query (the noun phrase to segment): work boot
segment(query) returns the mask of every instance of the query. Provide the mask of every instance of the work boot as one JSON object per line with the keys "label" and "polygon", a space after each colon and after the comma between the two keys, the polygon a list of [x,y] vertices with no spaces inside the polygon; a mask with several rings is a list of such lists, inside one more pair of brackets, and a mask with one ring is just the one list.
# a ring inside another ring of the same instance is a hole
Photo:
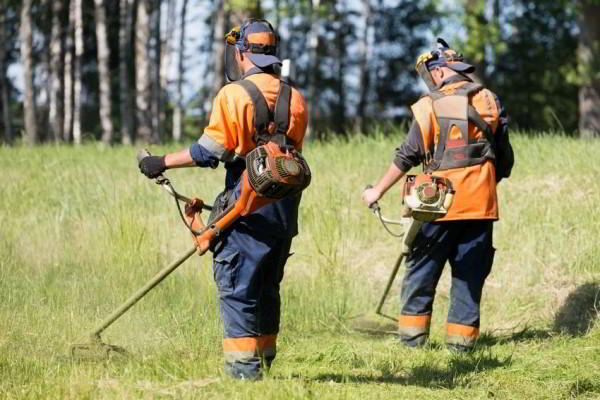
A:
{"label": "work boot", "polygon": [[399,333],[398,338],[399,342],[408,347],[415,348],[421,348],[425,346],[428,342],[428,333],[423,333],[412,336],[409,336],[405,334]]}
{"label": "work boot", "polygon": [[264,370],[261,368],[256,368],[256,364],[252,363],[234,362],[236,363],[226,363],[225,370],[229,376],[235,379],[254,381],[261,380],[264,376]]}

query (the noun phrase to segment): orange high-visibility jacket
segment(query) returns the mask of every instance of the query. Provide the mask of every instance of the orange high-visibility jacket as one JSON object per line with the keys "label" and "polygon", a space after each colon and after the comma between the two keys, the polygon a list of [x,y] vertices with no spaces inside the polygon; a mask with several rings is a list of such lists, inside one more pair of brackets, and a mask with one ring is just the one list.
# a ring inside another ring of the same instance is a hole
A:
{"label": "orange high-visibility jacket", "polygon": [[[486,160],[479,164],[458,168],[432,171],[434,175],[446,177],[452,181],[456,193],[453,204],[448,213],[441,221],[473,219],[498,219],[498,207],[496,189],[495,167],[493,160]],[[434,152],[440,139],[440,126],[433,110],[433,102],[431,97],[425,96],[411,107],[422,136],[425,155],[430,159]],[[469,97],[468,101],[491,128],[492,132],[496,132],[500,117],[500,110],[494,94],[489,89],[481,89]],[[462,143],[460,128],[452,126],[448,135],[447,147],[452,147],[454,143]],[[451,94],[458,88],[470,82],[462,80],[444,85],[440,91],[446,94]],[[480,139],[484,137],[484,133],[469,120],[468,127],[469,138]]]}

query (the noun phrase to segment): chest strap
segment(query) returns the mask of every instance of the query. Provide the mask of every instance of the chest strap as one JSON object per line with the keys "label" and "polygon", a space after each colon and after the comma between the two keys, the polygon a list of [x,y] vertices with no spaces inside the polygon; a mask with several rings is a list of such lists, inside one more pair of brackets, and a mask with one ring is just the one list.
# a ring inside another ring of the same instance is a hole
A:
{"label": "chest strap", "polygon": [[251,80],[243,79],[232,83],[243,87],[250,97],[253,103],[254,109],[254,123],[255,131],[253,139],[257,147],[270,141],[274,142],[283,147],[285,146],[294,147],[295,145],[294,141],[286,135],[289,127],[291,95],[291,86],[286,82],[280,79],[280,86],[274,110],[269,109],[266,99],[258,87]]}

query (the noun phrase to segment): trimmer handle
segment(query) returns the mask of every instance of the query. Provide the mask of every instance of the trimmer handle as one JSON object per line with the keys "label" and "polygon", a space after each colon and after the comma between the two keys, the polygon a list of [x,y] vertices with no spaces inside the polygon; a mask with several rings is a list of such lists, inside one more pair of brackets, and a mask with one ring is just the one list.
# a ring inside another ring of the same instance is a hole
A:
{"label": "trimmer handle", "polygon": [[[141,149],[137,151],[136,158],[139,166],[140,162],[145,158],[151,156],[151,153],[146,149]],[[168,180],[162,173],[160,174],[154,178],[155,182],[160,185],[163,185],[168,182]],[[183,200],[188,203],[192,200],[190,199],[184,198],[183,196],[179,196]],[[167,187],[163,186],[167,189],[167,191],[176,197],[178,197],[178,195],[173,194]]]}
{"label": "trimmer handle", "polygon": [[136,156],[138,163],[138,165],[141,161],[141,160],[149,156],[151,156],[151,153],[146,149],[139,149]]}
{"label": "trimmer handle", "polygon": [[[380,207],[377,201],[376,201],[369,205],[369,207],[372,211],[376,213],[380,212]],[[367,184],[364,190],[370,189],[374,187],[370,184]]]}

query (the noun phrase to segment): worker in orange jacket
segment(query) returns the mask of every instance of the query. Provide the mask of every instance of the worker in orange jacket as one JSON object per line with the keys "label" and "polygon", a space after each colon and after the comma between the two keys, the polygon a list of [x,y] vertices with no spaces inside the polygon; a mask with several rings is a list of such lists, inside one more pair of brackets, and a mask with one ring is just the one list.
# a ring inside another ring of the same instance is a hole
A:
{"label": "worker in orange jacket", "polygon": [[446,326],[446,342],[449,347],[460,350],[471,350],[479,336],[480,316],[480,302],[484,283],[491,269],[495,250],[492,245],[493,222],[499,219],[496,186],[500,179],[509,176],[514,160],[508,136],[507,116],[497,96],[491,91],[472,81],[469,76],[476,68],[464,62],[462,55],[451,49],[443,39],[438,39],[439,47],[418,57],[416,69],[431,91],[411,107],[414,119],[405,142],[396,152],[394,160],[387,172],[375,186],[362,192],[362,200],[369,206],[378,200],[413,167],[423,163],[424,172],[450,179],[456,191],[453,205],[443,219],[423,224],[413,243],[411,252],[407,258],[406,271],[402,284],[402,304],[398,328],[401,341],[408,346],[421,346],[427,342],[436,287],[446,261],[450,262],[452,277],[449,308]]}
{"label": "worker in orange jacket", "polygon": [[[216,167],[222,161],[226,170],[225,189],[215,201],[214,210],[223,210],[235,202],[240,194],[240,179],[245,169],[245,155],[258,146],[276,138],[281,144],[301,150],[307,126],[307,109],[303,95],[278,73],[282,63],[276,55],[278,39],[273,27],[265,20],[252,19],[234,29],[226,35],[225,65],[227,78],[231,82],[219,91],[214,101],[209,123],[200,139],[189,148],[177,153],[147,157],[141,161],[140,170],[151,179],[169,168],[188,167]],[[265,206],[247,216],[239,218],[231,227],[221,233],[212,248],[214,276],[219,294],[220,311],[224,324],[223,347],[227,372],[236,378],[259,379],[275,358],[280,319],[280,286],[293,237],[298,233],[297,219],[300,195],[295,195]]]}

